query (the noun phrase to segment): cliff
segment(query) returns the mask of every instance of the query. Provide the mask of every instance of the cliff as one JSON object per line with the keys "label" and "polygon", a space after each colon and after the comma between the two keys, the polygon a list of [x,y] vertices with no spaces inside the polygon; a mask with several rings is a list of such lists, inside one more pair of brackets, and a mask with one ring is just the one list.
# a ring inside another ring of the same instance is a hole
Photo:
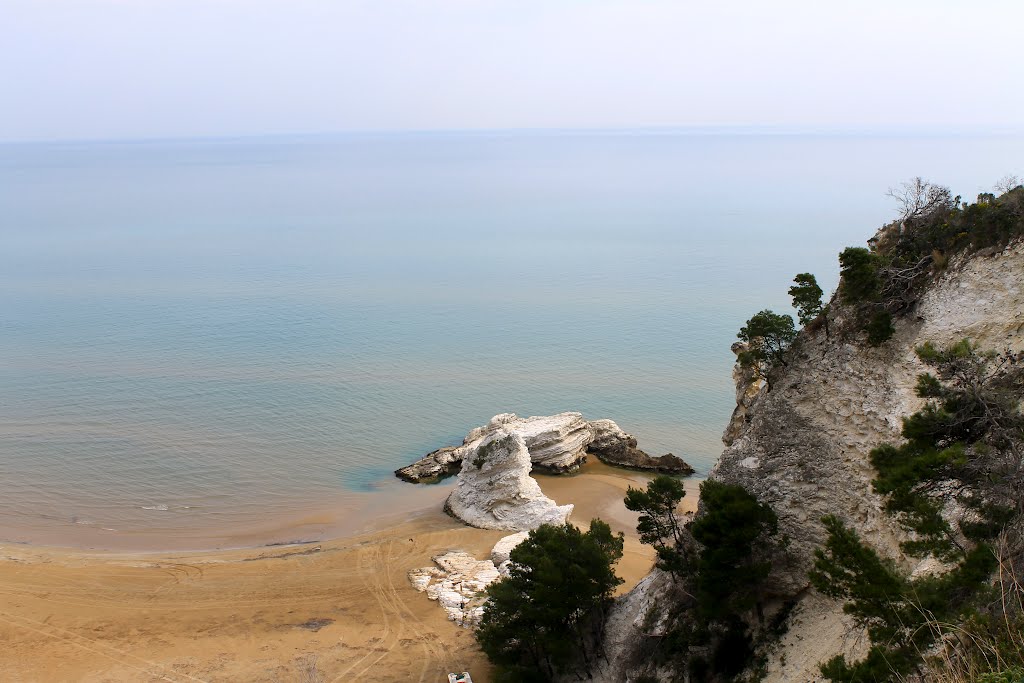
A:
{"label": "cliff", "polygon": [[[709,478],[743,487],[776,512],[785,548],[778,551],[767,585],[769,611],[778,615],[780,638],[767,650],[766,681],[822,681],[818,664],[841,652],[858,659],[866,650],[867,640],[842,612],[842,605],[815,592],[807,576],[826,534],[820,519],[827,514],[836,515],[880,553],[911,574],[932,571],[935,561],[905,557],[899,546],[906,537],[870,485],[875,475],[868,456],[871,449],[884,443],[900,443],[901,420],[923,405],[914,391],[918,375],[926,370],[913,349],[927,341],[941,347],[968,337],[982,348],[1024,350],[1024,244],[1018,239],[1005,248],[952,257],[929,281],[909,313],[896,317],[894,336],[878,347],[871,347],[852,334],[852,313],[833,301],[830,338],[823,329],[805,329],[799,334],[770,390],[741,368],[737,368],[737,408],[724,436],[726,447]],[[642,675],[671,681],[672,666],[653,667],[649,658],[650,642],[664,635],[665,616],[681,596],[666,575],[656,571],[617,603],[609,620],[606,645],[609,662],[599,681],[635,681]]]}

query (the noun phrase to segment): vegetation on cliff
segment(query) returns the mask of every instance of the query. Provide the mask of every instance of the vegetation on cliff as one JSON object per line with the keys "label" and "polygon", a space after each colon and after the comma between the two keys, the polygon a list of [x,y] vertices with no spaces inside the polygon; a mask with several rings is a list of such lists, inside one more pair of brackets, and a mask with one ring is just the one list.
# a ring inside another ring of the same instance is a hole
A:
{"label": "vegetation on cliff", "polygon": [[[871,648],[866,659],[850,664],[840,655],[823,665],[822,673],[833,681],[887,681],[927,666],[924,655],[939,640],[952,648],[954,659],[972,669],[1024,664],[1024,648],[1019,634],[1024,622],[1019,601],[1007,600],[1007,585],[1019,586],[1013,577],[1024,576],[1024,537],[1021,526],[1024,503],[1024,420],[1019,407],[1024,391],[1024,354],[982,352],[965,339],[943,350],[928,343],[917,349],[918,356],[936,371],[918,377],[917,394],[929,400],[922,409],[903,420],[903,445],[885,445],[871,451],[871,461],[877,472],[872,486],[885,497],[885,507],[910,533],[911,539],[902,545],[904,552],[918,556],[930,554],[950,565],[947,571],[916,577],[904,576],[834,516],[823,519],[829,538],[817,555],[811,583],[824,594],[847,601],[844,610],[870,634]],[[992,578],[998,568],[1001,581]]]}
{"label": "vegetation on cliff", "polygon": [[[825,675],[835,681],[898,681],[908,674],[927,677],[937,652],[947,657],[936,680],[1001,680],[1000,674],[1024,663],[1024,610],[1020,607],[1024,572],[1024,423],[1019,412],[1024,391],[1024,356],[1005,350],[981,350],[965,339],[944,349],[925,343],[916,352],[930,370],[919,377],[915,391],[927,401],[921,410],[904,418],[903,442],[874,449],[869,456],[876,473],[872,488],[883,497],[885,509],[909,532],[901,548],[909,557],[934,557],[927,569],[911,576],[880,556],[837,516],[822,519],[828,538],[817,554],[811,581],[820,592],[846,601],[846,612],[869,633],[872,645],[866,658],[853,664],[838,656],[821,667]],[[993,255],[1024,235],[1024,186],[1009,182],[1000,196],[985,193],[970,205],[943,188],[915,178],[892,195],[901,201],[901,217],[878,232],[867,248],[849,247],[840,254],[841,283],[830,303],[824,305],[813,274],[798,274],[790,291],[801,324],[811,336],[824,328],[827,337],[870,346],[884,345],[895,333],[899,322],[913,313],[932,282],[954,263],[960,264],[973,255]],[[751,319],[738,336],[749,344],[743,365],[757,365],[761,378],[781,381],[796,351],[785,345],[778,353],[749,353],[766,348],[764,340],[750,339]],[[778,314],[765,310],[756,317],[778,319]],[[805,338],[797,335],[790,346],[801,347]],[[948,672],[971,672],[960,679]]]}
{"label": "vegetation on cliff", "polygon": [[[764,582],[772,568],[765,548],[777,544],[778,520],[773,510],[739,486],[708,480],[700,484],[702,515],[682,528],[673,523],[674,510],[684,493],[671,478],[662,476],[649,483],[647,490],[630,489],[626,497],[627,507],[642,512],[638,528],[642,541],[658,548],[662,568],[672,573],[680,599],[667,616],[668,628],[663,636],[653,641],[650,654],[654,662],[670,662],[693,681],[734,681],[752,662],[755,642],[771,625],[765,625],[761,607]],[[757,614],[758,627],[751,628],[744,617],[749,613]]]}

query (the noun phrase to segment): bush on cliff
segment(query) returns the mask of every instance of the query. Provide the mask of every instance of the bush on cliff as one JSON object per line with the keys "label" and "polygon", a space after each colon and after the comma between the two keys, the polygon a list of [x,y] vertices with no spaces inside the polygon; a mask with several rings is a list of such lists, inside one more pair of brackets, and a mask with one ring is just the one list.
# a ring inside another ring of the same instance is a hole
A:
{"label": "bush on cliff", "polygon": [[682,485],[673,486],[659,477],[650,483],[646,492],[630,489],[626,504],[643,513],[638,528],[643,541],[665,549],[664,554],[675,554],[681,560],[674,566],[681,593],[687,597],[670,617],[672,625],[658,644],[655,659],[670,660],[687,671],[691,681],[733,681],[751,665],[757,638],[764,629],[750,630],[746,617],[753,610],[761,622],[760,606],[764,583],[772,567],[764,548],[771,548],[778,524],[774,511],[740,486],[709,480],[701,484],[702,515],[676,534],[667,517],[682,498]]}
{"label": "bush on cliff", "polygon": [[[917,395],[929,400],[921,410],[903,420],[904,445],[874,448],[870,459],[877,472],[873,488],[886,497],[885,509],[913,534],[902,550],[913,555],[931,554],[953,565],[945,574],[914,579],[903,576],[835,517],[823,518],[829,540],[817,553],[811,581],[820,592],[847,601],[843,609],[868,631],[872,644],[867,658],[853,664],[838,656],[822,666],[823,675],[836,682],[889,681],[922,667],[922,656],[937,640],[952,646],[958,667],[966,662],[970,671],[1024,662],[1024,643],[1019,630],[1024,617],[1024,605],[1007,598],[1019,592],[1023,540],[1020,528],[1024,498],[1023,458],[1024,422],[1019,406],[1024,389],[1024,354],[981,352],[966,339],[941,350],[928,343],[917,349],[918,356],[935,371],[918,376]],[[957,524],[942,513],[945,503],[956,501],[965,512]],[[993,595],[992,574],[998,566],[1002,595]],[[1005,589],[1008,576],[1014,590]]]}
{"label": "bush on cliff", "polygon": [[960,197],[953,197],[947,188],[916,178],[889,193],[900,203],[900,218],[882,229],[872,241],[872,248],[848,247],[839,256],[841,270],[840,301],[853,308],[857,329],[867,332],[867,341],[876,347],[890,338],[893,332],[890,316],[902,315],[912,311],[929,281],[946,267],[951,256],[985,249],[996,250],[1005,247],[1010,241],[1024,236],[1024,187],[1005,184],[1003,194],[982,193],[974,204],[962,203]]}
{"label": "bush on cliff", "polygon": [[670,573],[676,581],[683,580],[692,569],[692,559],[684,541],[683,523],[677,514],[679,504],[686,493],[683,483],[678,479],[665,475],[658,475],[648,485],[646,490],[629,487],[624,502],[626,509],[640,513],[637,529],[641,542],[653,546],[658,554],[657,567]]}
{"label": "bush on cliff", "polygon": [[773,369],[786,365],[785,353],[797,335],[792,316],[777,314],[770,310],[764,310],[752,316],[740,330],[736,336],[748,346],[737,358],[742,366],[752,368],[770,385],[770,376]]}
{"label": "bush on cliff", "polygon": [[623,581],[614,574],[613,566],[623,555],[623,534],[614,535],[607,523],[594,519],[586,533],[571,525],[543,525],[530,532],[529,537],[512,550],[509,576],[490,585],[487,590],[488,598],[476,637],[482,649],[499,670],[498,680],[514,682],[550,681],[581,666],[589,676],[598,653],[593,643],[599,639],[603,629],[605,612],[614,590]]}
{"label": "bush on cliff", "polygon": [[756,607],[760,618],[761,587],[771,568],[771,563],[754,553],[755,543],[767,541],[778,532],[778,518],[769,506],[761,503],[741,486],[708,480],[701,484],[701,499],[706,512],[691,524],[691,534],[702,546],[698,567],[696,594],[700,611],[710,620],[727,620],[732,615],[738,615]]}

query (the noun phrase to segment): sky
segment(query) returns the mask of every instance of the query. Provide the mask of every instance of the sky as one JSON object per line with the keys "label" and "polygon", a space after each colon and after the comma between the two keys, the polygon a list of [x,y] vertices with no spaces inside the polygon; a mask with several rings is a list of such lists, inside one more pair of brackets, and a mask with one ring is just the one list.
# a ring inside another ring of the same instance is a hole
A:
{"label": "sky", "polygon": [[0,141],[218,136],[393,130],[751,126],[799,128],[894,128],[1024,127],[1024,2],[1013,0],[705,1],[651,0],[0,0]]}

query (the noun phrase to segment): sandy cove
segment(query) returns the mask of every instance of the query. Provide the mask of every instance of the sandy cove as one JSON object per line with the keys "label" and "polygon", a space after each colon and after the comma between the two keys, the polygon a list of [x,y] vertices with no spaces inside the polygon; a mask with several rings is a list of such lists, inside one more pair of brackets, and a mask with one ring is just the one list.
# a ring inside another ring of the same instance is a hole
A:
{"label": "sandy cove", "polygon": [[[15,545],[0,546],[0,670],[8,683],[43,681],[167,681],[171,682],[224,681],[281,682],[348,681],[375,671],[381,681],[439,683],[448,671],[470,670],[478,683],[490,681],[490,668],[469,631],[447,621],[444,611],[409,585],[407,571],[429,564],[431,556],[459,548],[484,559],[503,532],[469,528],[439,511],[445,491],[439,489],[436,505],[413,518],[380,530],[318,544],[254,548],[246,550],[185,553],[96,553]],[[612,468],[589,462],[576,476],[537,477],[545,493],[559,503],[575,503],[574,521],[584,527],[596,515],[627,534],[625,553],[616,570],[626,581],[621,590],[629,589],[652,567],[653,551],[636,540],[634,514],[624,509],[622,498],[628,485],[642,486],[651,476]],[[683,502],[692,508],[698,498],[693,490]]]}

